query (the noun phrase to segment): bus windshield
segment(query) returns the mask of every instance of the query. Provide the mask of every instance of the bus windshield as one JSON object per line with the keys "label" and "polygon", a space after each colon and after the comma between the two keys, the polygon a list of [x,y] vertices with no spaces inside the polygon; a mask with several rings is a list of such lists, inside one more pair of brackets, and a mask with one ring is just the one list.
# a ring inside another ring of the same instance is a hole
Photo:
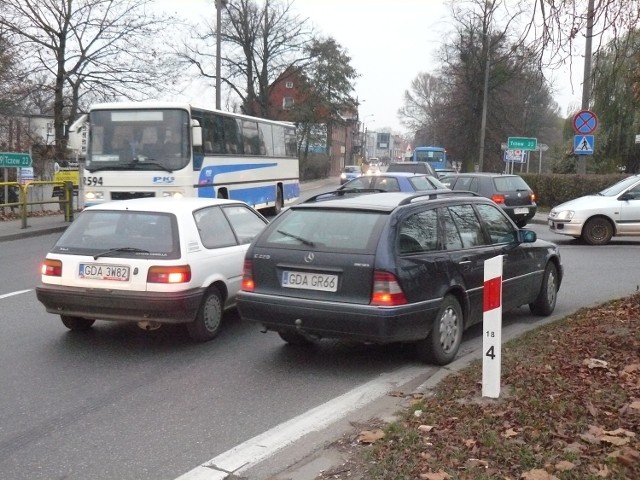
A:
{"label": "bus windshield", "polygon": [[188,112],[180,109],[155,109],[151,110],[93,110],[90,115],[89,145],[85,168],[91,172],[102,170],[160,170],[172,172],[186,167],[190,161],[190,125]]}

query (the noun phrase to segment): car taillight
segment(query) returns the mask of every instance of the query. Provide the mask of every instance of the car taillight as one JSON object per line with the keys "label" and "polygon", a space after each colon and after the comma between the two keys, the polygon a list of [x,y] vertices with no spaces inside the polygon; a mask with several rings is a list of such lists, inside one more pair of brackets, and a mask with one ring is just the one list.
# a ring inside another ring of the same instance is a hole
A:
{"label": "car taillight", "polygon": [[62,275],[62,262],[59,260],[45,259],[41,266],[41,274],[46,276],[50,276],[61,277]]}
{"label": "car taillight", "polygon": [[245,260],[243,268],[243,274],[241,286],[241,290],[246,291],[254,291],[255,285],[253,278],[253,274],[252,261],[250,260]]}
{"label": "car taillight", "polygon": [[379,271],[374,271],[373,288],[370,305],[381,306],[392,306],[406,304],[407,300],[395,276],[391,273]]}
{"label": "car taillight", "polygon": [[149,268],[147,279],[147,283],[185,283],[191,281],[191,270],[189,265],[183,265],[181,266],[153,266]]}
{"label": "car taillight", "polygon": [[536,197],[535,193],[532,192],[530,195],[530,200],[532,203],[536,201]]}
{"label": "car taillight", "polygon": [[505,196],[501,194],[493,194],[491,198],[494,202],[498,204],[505,203]]}

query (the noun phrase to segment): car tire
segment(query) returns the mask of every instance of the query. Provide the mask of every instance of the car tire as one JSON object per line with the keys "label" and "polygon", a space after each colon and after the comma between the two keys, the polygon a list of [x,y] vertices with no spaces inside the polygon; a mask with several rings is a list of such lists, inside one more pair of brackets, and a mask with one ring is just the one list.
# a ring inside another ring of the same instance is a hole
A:
{"label": "car tire", "polygon": [[308,337],[300,333],[290,330],[283,330],[278,332],[279,336],[288,344],[294,346],[306,346],[312,344],[312,340]]}
{"label": "car tire", "polygon": [[524,220],[519,220],[515,222],[517,227],[519,228],[523,228],[527,225],[528,221],[526,219]]}
{"label": "car tire", "polygon": [[62,315],[60,317],[62,322],[69,330],[74,331],[85,331],[91,328],[95,321],[94,319],[87,319],[82,317]]}
{"label": "car tire", "polygon": [[549,262],[546,267],[543,276],[539,292],[537,298],[531,303],[528,305],[532,314],[542,316],[547,316],[551,314],[555,308],[557,298],[558,284],[558,273],[557,268],[553,262]]}
{"label": "car tire", "polygon": [[587,221],[582,231],[582,237],[585,242],[590,245],[604,245],[610,242],[613,235],[613,227],[608,219],[601,217],[595,217]]}
{"label": "car tire", "polygon": [[444,297],[442,304],[434,321],[431,331],[426,339],[416,342],[416,352],[419,360],[433,363],[437,365],[445,365],[453,361],[457,354],[461,343],[464,326],[464,319],[461,306],[457,299],[452,295],[448,295]]}
{"label": "car tire", "polygon": [[222,299],[218,289],[215,287],[210,287],[206,292],[203,298],[198,312],[194,321],[187,324],[187,330],[190,336],[194,341],[203,342],[211,340],[218,334],[222,321],[223,310],[222,303]]}

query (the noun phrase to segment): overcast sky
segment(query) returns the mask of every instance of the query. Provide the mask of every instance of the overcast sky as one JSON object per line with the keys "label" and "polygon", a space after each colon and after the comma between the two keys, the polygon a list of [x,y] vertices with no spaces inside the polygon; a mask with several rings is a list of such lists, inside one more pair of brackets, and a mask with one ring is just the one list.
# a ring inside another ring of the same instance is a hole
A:
{"label": "overcast sky", "polygon": [[[396,113],[403,103],[403,95],[420,72],[434,72],[438,66],[436,56],[445,35],[452,30],[450,11],[444,0],[294,0],[292,7],[294,12],[309,20],[322,35],[334,37],[352,58],[352,65],[360,75],[356,82],[355,94],[361,103],[360,115],[371,131],[389,127],[397,133],[404,132]],[[579,106],[581,99],[582,65],[583,61],[582,57],[573,59],[573,79],[569,75],[569,71],[559,72],[554,75],[558,92],[556,99],[564,116],[568,107]],[[212,0],[183,0],[179,3],[171,2],[183,14],[201,16],[209,11],[215,16],[215,8]],[[202,94],[189,101],[197,101],[202,106]],[[215,102],[215,91],[212,97],[213,106]],[[575,90],[571,93],[571,80]],[[159,2],[167,4],[168,0]]]}

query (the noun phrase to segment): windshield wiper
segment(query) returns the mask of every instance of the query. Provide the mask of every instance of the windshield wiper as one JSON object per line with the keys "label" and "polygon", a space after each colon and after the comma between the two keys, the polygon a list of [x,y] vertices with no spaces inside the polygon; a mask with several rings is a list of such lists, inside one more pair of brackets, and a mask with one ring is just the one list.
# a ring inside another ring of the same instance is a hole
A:
{"label": "windshield wiper", "polygon": [[315,243],[302,237],[290,233],[282,230],[277,230],[277,232],[285,236],[293,238],[308,246],[313,247],[315,247]]}
{"label": "windshield wiper", "polygon": [[137,167],[142,165],[147,166],[152,166],[157,167],[164,171],[171,173],[173,172],[173,170],[152,159],[141,160],[137,157],[135,157],[132,162],[128,163],[128,167]]}
{"label": "windshield wiper", "polygon": [[121,252],[126,252],[147,253],[151,253],[147,250],[131,247],[118,247],[116,248],[110,249],[104,252],[102,252],[93,256],[94,260],[97,260],[99,257],[106,256],[112,253]]}

